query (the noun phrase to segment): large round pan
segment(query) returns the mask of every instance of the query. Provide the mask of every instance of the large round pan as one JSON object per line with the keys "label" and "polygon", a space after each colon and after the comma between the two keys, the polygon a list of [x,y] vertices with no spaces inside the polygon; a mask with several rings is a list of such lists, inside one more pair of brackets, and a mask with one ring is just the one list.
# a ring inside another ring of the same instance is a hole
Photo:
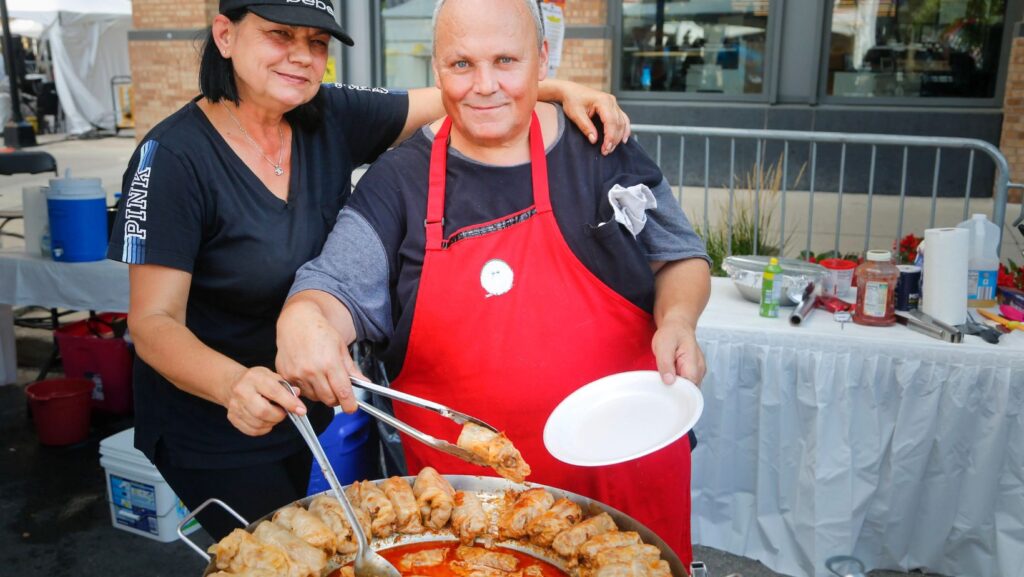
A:
{"label": "large round pan", "polygon": [[[486,495],[498,495],[510,489],[519,491],[538,487],[546,489],[557,499],[564,497],[578,504],[587,518],[605,511],[612,517],[621,531],[636,531],[644,542],[658,547],[664,560],[668,562],[674,577],[687,577],[688,574],[679,558],[663,540],[635,519],[605,504],[571,492],[539,484],[518,484],[504,479],[493,477],[454,475],[444,475],[456,490],[471,491]],[[430,532],[418,535],[394,535],[385,539],[373,538],[370,544],[376,551],[399,545],[440,540],[452,540],[457,538],[446,530],[438,532]],[[500,541],[500,545],[527,553],[550,563],[572,575],[577,574],[576,570],[567,568],[564,560],[550,550],[512,541]],[[215,560],[184,536],[180,529],[213,500],[203,504],[182,521],[178,529],[182,539],[209,561],[203,577],[216,572]],[[262,520],[270,520],[276,510],[250,523],[238,516],[246,525],[245,529],[251,533]],[[324,575],[340,567],[337,556],[329,565]],[[317,494],[297,501],[306,508]],[[406,477],[411,485],[416,477]],[[679,523],[686,523],[689,519],[680,519]]]}

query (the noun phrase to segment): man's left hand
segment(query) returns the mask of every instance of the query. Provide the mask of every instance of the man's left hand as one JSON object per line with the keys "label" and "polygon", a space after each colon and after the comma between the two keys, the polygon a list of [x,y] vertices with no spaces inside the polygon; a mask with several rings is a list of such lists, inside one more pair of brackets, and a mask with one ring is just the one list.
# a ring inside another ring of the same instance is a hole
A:
{"label": "man's left hand", "polygon": [[704,356],[697,342],[694,329],[680,324],[668,323],[658,328],[653,338],[652,347],[655,354],[659,373],[666,384],[671,384],[677,375],[687,379],[699,386],[706,373],[706,368]]}

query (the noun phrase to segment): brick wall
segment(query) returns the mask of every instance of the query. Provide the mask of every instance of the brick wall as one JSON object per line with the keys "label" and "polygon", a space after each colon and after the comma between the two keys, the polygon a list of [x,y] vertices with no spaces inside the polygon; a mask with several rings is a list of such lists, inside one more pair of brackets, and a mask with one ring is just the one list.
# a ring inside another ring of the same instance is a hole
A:
{"label": "brick wall", "polygon": [[571,25],[595,25],[602,26],[606,24],[607,18],[607,0],[567,0],[565,9],[567,22]]}
{"label": "brick wall", "polygon": [[594,88],[610,92],[611,86],[611,42],[603,39],[569,39],[564,42],[562,60],[556,74],[557,78],[573,81]]}
{"label": "brick wall", "polygon": [[198,84],[199,42],[182,40],[166,41],[148,41],[134,40],[129,43],[129,47],[136,114],[136,138],[140,139],[156,124],[180,108],[199,93]]}
{"label": "brick wall", "polygon": [[[1024,182],[1024,38],[1014,38],[1013,43],[1010,64],[1008,69],[1004,100],[1004,118],[1000,145],[1000,149],[1006,157],[1010,165],[1012,181],[1017,182]],[[1010,202],[1022,203],[1022,190],[1017,189],[1009,191]]]}
{"label": "brick wall", "polygon": [[[570,80],[594,88],[610,92],[611,82],[612,42],[607,39],[570,39],[564,41],[561,64],[556,75],[559,79]],[[607,0],[567,0],[565,9],[567,27],[580,26],[607,26]]]}
{"label": "brick wall", "polygon": [[133,24],[136,29],[177,29],[200,28],[208,26],[218,11],[218,0],[132,0],[133,13]]}
{"label": "brick wall", "polygon": [[[204,32],[218,11],[218,0],[132,0],[134,29],[129,41],[129,49],[135,105],[136,138],[140,139],[156,124],[180,108],[198,93],[198,75],[199,53]],[[139,39],[139,34],[145,31],[176,31],[173,38],[148,37]]]}

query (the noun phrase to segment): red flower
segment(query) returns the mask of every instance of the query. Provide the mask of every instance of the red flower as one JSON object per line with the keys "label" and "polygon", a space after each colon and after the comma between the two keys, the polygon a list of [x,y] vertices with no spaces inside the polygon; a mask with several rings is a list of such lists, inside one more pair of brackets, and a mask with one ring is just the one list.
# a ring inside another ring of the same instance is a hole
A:
{"label": "red flower", "polygon": [[1024,266],[1019,266],[1010,259],[1008,265],[1000,264],[997,280],[997,285],[1004,287],[1015,288],[1019,290],[1024,290]]}
{"label": "red flower", "polygon": [[912,263],[916,260],[917,254],[917,247],[923,239],[911,233],[900,239],[898,243],[894,243],[894,249],[898,254],[898,260],[902,263]]}

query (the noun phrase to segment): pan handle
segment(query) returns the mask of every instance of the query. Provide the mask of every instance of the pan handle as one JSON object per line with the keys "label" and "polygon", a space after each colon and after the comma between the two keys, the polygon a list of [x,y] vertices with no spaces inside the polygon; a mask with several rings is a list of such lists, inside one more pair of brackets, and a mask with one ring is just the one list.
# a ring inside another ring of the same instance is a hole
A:
{"label": "pan handle", "polygon": [[233,516],[246,527],[250,524],[246,519],[221,500],[215,498],[211,498],[204,502],[193,511],[192,511],[177,525],[177,533],[180,539],[184,542],[201,556],[208,562],[211,560],[210,555],[186,536],[183,531],[184,527],[200,512],[208,506],[212,504],[217,504]]}

